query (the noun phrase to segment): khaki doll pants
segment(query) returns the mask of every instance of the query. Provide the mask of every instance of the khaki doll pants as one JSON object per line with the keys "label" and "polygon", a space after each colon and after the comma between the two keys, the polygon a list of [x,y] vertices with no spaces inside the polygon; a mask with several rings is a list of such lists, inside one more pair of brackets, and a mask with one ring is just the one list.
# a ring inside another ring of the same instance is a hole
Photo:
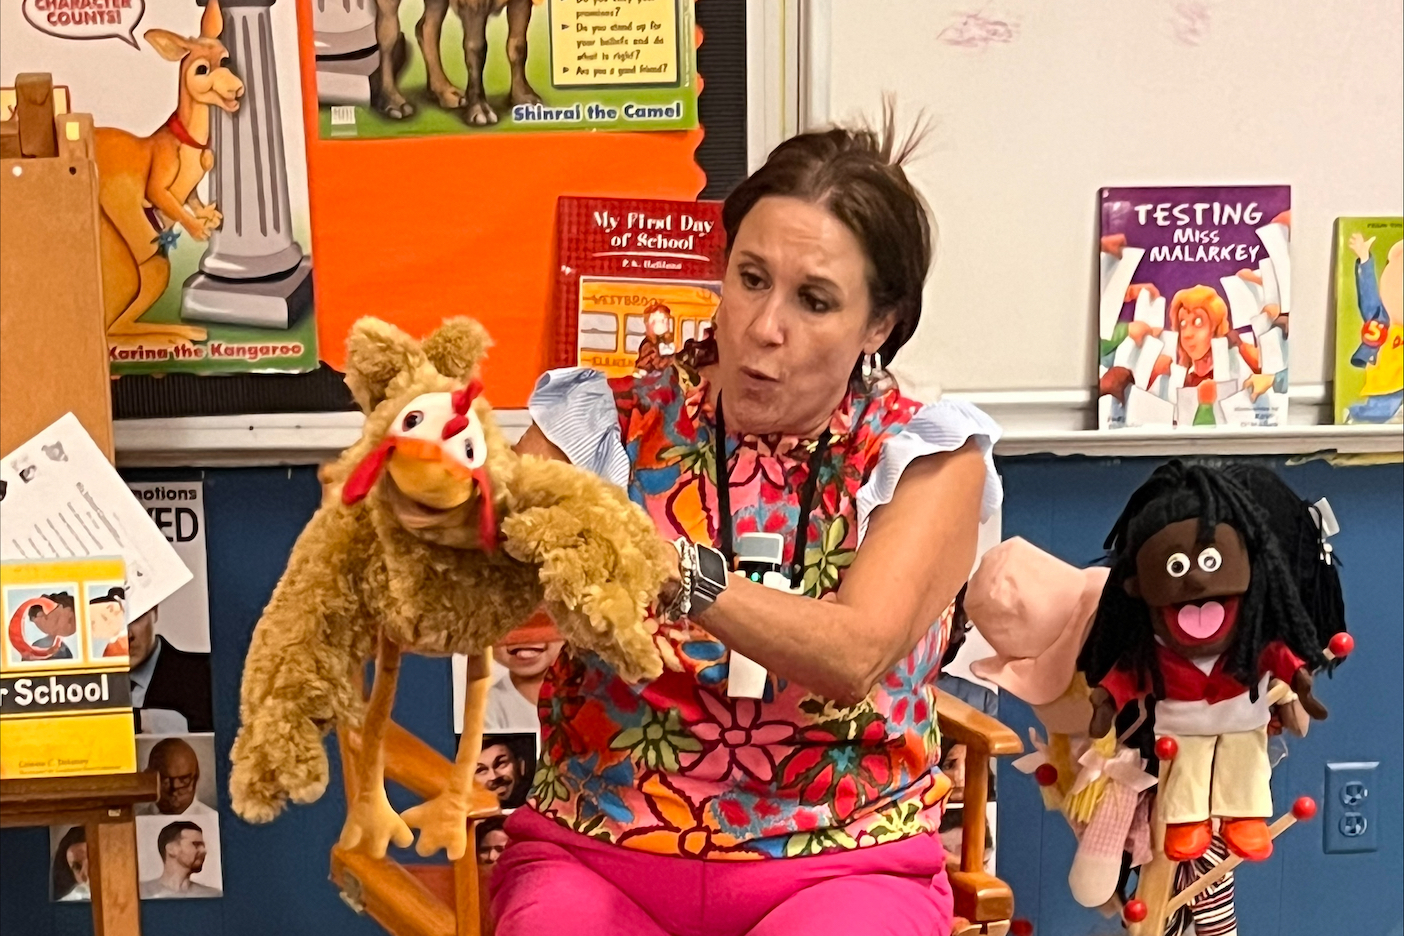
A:
{"label": "khaki doll pants", "polygon": [[1219,735],[1174,735],[1179,748],[1167,779],[1157,797],[1163,821],[1173,824],[1201,822],[1211,817],[1234,818],[1269,818],[1273,810],[1269,783],[1271,771],[1267,750],[1267,729],[1263,728]]}

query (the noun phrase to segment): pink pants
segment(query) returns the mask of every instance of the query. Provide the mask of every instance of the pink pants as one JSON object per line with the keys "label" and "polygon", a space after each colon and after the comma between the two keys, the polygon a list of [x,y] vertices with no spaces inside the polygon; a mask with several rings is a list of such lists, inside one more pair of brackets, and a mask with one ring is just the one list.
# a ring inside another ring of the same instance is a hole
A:
{"label": "pink pants", "polygon": [[931,834],[833,855],[751,861],[714,861],[655,855],[600,842],[566,829],[529,808],[516,810],[505,824],[511,842],[493,869],[490,886],[497,936],[855,936],[949,936],[952,916],[952,897],[939,838]]}

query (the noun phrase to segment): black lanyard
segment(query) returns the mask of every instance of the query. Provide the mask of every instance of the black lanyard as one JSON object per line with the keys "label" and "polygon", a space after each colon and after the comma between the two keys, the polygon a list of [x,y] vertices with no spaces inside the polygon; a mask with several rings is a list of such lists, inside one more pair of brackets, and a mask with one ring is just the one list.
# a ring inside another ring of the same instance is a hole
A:
{"label": "black lanyard", "polygon": [[[715,410],[714,439],[718,515],[717,522],[720,539],[720,547],[729,568],[734,568],[733,519],[731,512],[729,493],[732,466],[726,450],[726,433],[721,394],[718,392]],[[794,551],[792,557],[790,582],[793,588],[799,589],[803,580],[810,518],[816,494],[820,466],[828,450],[832,436],[831,430],[826,427],[809,458],[806,478],[802,488]]]}

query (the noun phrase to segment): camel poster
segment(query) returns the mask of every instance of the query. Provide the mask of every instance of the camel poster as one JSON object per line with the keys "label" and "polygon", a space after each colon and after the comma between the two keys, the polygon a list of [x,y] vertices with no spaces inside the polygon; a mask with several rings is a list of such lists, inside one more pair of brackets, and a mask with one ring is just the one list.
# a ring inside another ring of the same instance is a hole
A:
{"label": "camel poster", "polygon": [[697,127],[693,0],[312,0],[321,137],[339,139],[370,139],[483,132],[528,132],[602,130],[677,130]]}
{"label": "camel poster", "polygon": [[56,111],[93,115],[105,319],[112,374],[278,372],[309,371],[317,366],[306,168],[294,0],[256,0],[220,5],[219,0],[124,0],[88,5],[45,0],[16,0],[0,5],[0,119],[11,118],[16,74],[41,71],[52,75]]}

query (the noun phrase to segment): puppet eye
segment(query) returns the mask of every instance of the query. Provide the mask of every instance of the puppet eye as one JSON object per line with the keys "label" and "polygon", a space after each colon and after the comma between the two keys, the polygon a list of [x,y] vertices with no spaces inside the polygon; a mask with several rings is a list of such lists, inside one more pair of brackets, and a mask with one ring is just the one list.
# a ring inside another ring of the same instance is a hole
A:
{"label": "puppet eye", "polygon": [[470,462],[474,461],[475,451],[473,440],[470,438],[464,441],[464,452],[466,459]]}
{"label": "puppet eye", "polygon": [[1172,577],[1180,578],[1188,574],[1192,566],[1189,558],[1185,553],[1177,552],[1170,556],[1166,564],[1167,571]]}
{"label": "puppet eye", "polygon": [[1199,568],[1206,572],[1212,573],[1218,570],[1222,564],[1222,557],[1219,551],[1213,547],[1208,547],[1199,554],[1198,561]]}
{"label": "puppet eye", "polygon": [[415,410],[406,414],[402,421],[402,431],[410,431],[423,422],[424,416],[422,411]]}
{"label": "puppet eye", "polygon": [[201,76],[208,74],[209,69],[207,65],[203,63],[197,65],[194,71],[195,74]]}

